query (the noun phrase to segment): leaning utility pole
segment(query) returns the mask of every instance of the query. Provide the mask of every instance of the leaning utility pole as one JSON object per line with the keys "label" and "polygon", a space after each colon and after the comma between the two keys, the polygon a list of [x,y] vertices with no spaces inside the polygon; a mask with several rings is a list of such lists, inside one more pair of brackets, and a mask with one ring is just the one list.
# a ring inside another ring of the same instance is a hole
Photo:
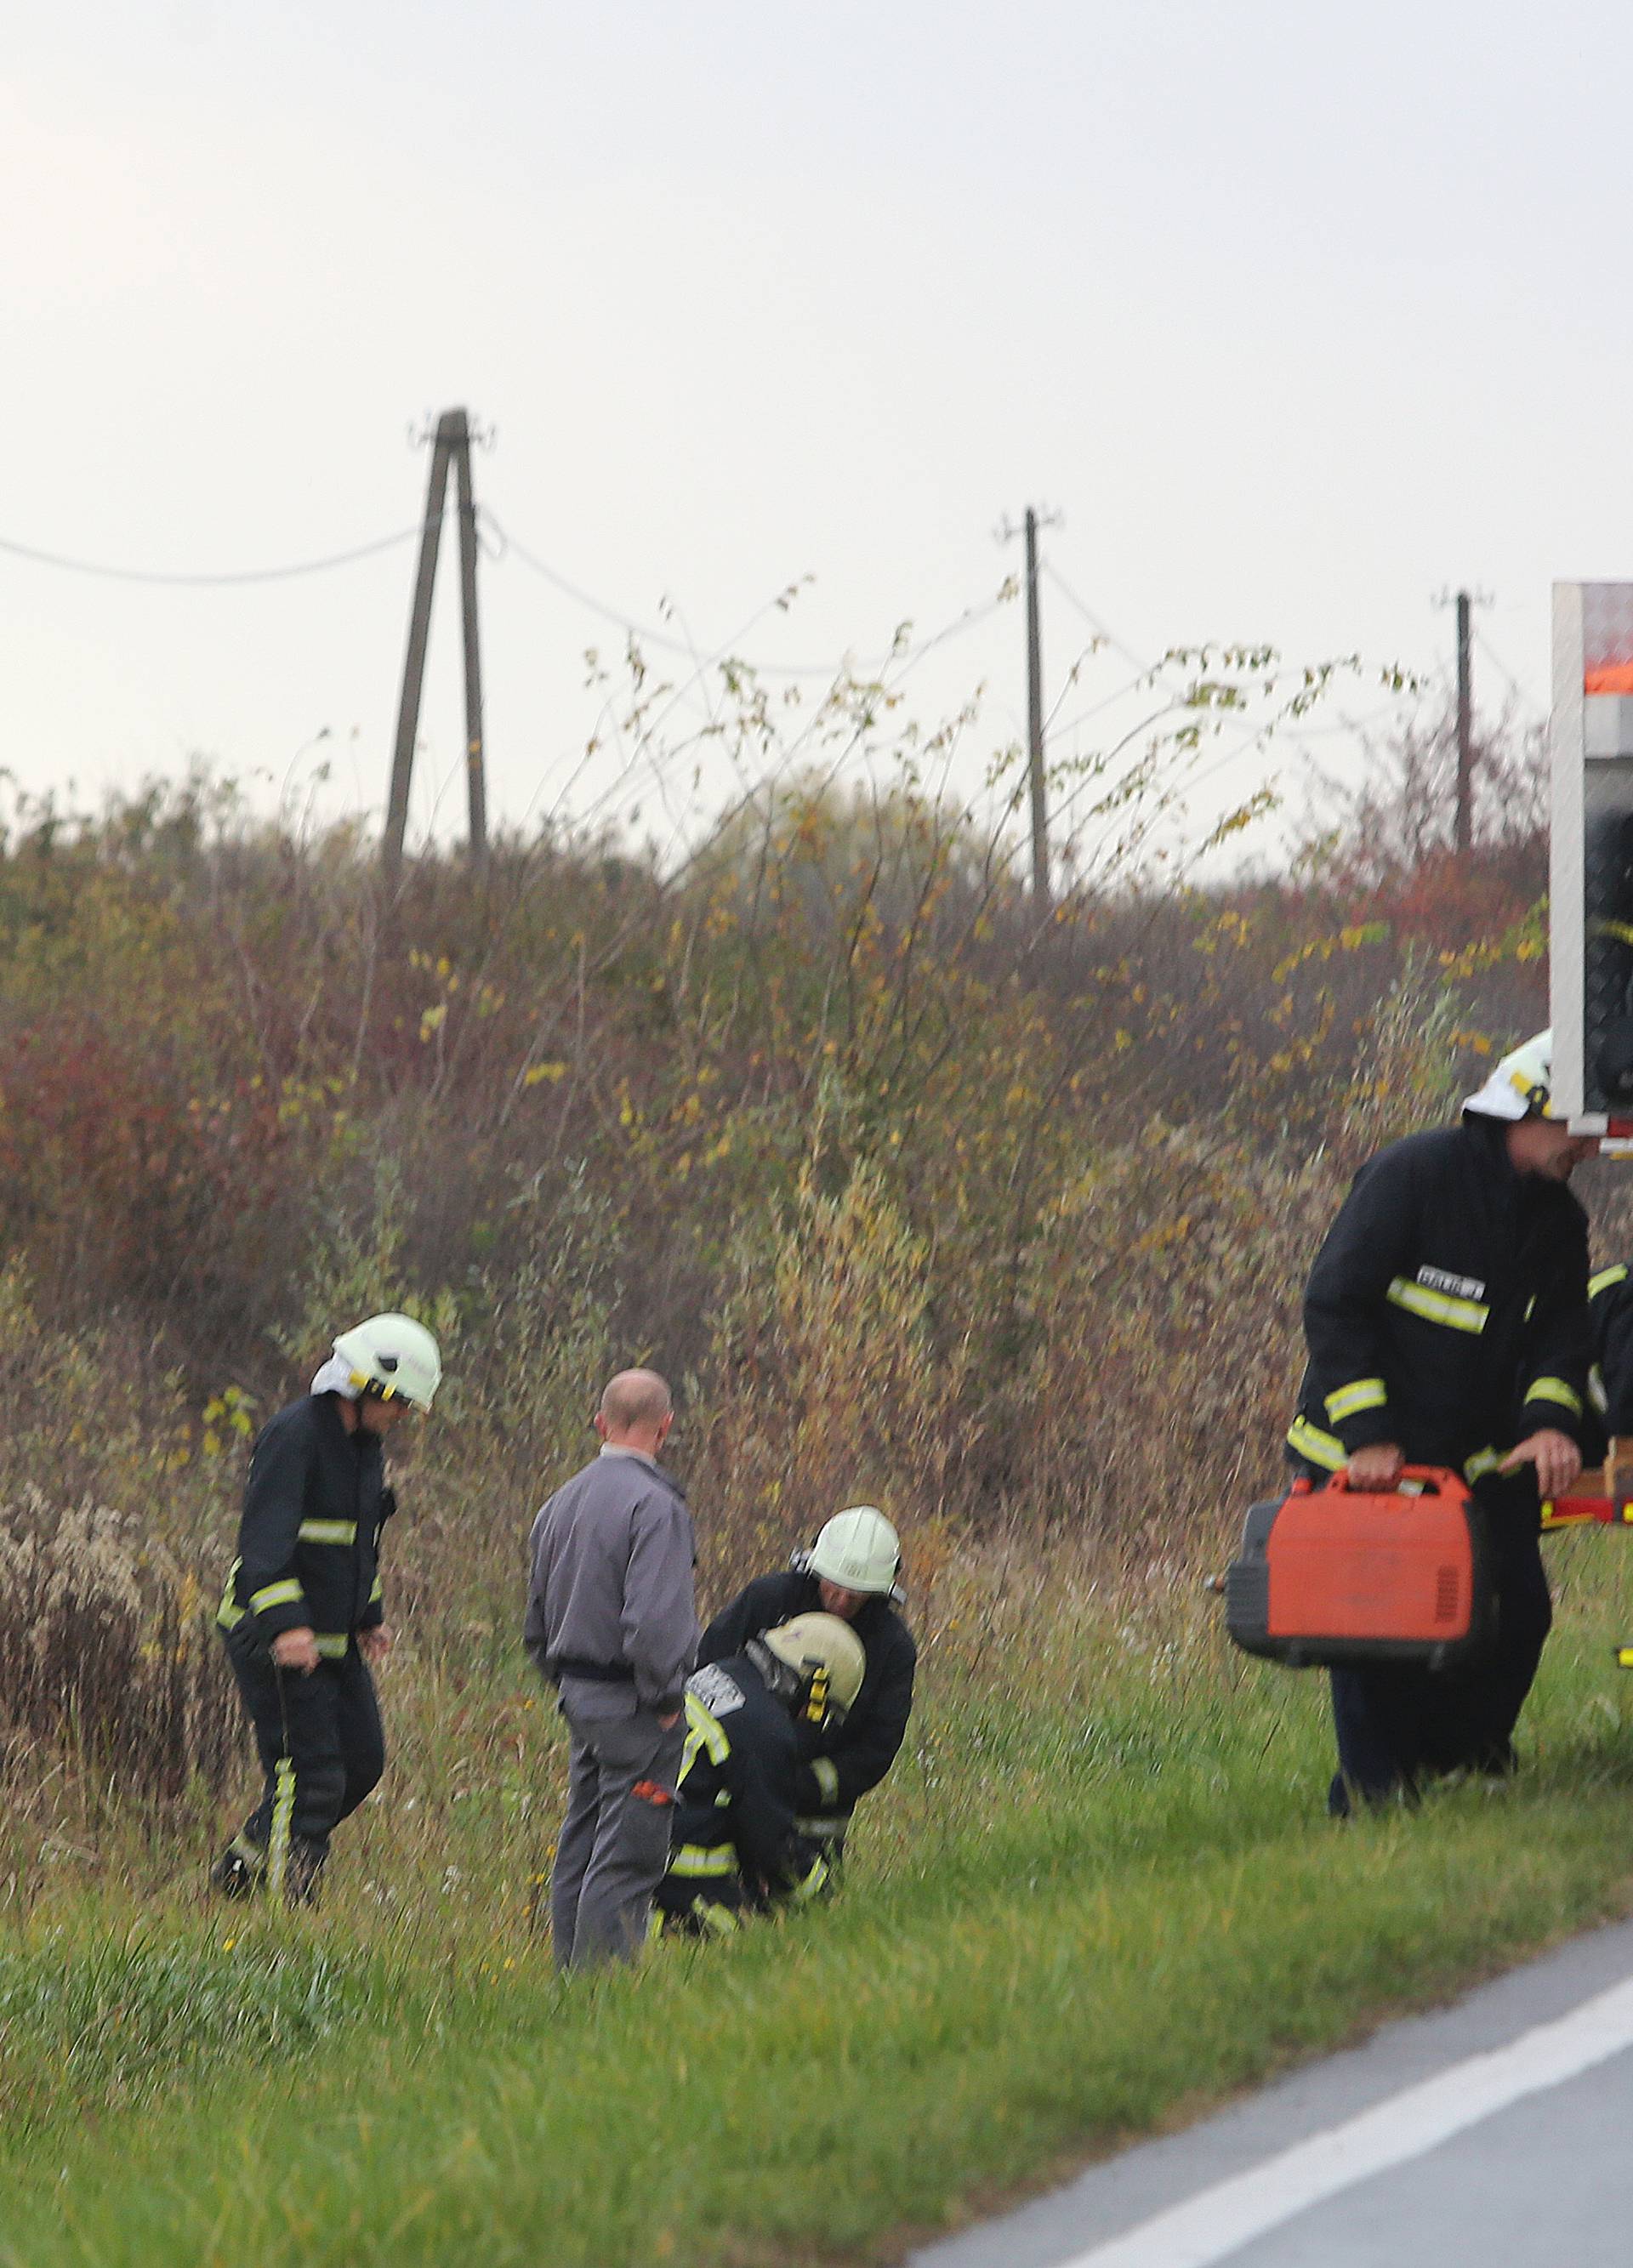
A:
{"label": "leaning utility pole", "polygon": [[[470,463],[469,437],[468,428],[454,451],[459,522],[468,779],[469,834],[472,861],[479,868],[486,864],[486,829],[483,741],[483,706],[477,593],[477,538]],[[465,413],[455,412],[463,423]]]}
{"label": "leaning utility pole", "polygon": [[1457,776],[1453,849],[1459,858],[1467,858],[1472,844],[1472,774],[1471,599],[1467,590],[1459,590],[1456,595],[1457,648],[1457,710],[1456,714]]}
{"label": "leaning utility pole", "polygon": [[382,864],[387,881],[394,886],[401,871],[425,663],[431,610],[450,467],[455,473],[460,547],[470,855],[477,869],[486,863],[486,835],[481,674],[477,589],[477,542],[470,458],[471,431],[465,409],[444,411],[434,431],[424,524],[404,665],[382,850]]}

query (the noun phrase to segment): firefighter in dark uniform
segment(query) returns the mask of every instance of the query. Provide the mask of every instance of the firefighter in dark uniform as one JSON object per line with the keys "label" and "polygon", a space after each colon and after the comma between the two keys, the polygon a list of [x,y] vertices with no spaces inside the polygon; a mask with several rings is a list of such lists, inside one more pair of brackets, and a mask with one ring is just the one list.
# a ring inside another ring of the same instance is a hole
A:
{"label": "firefighter in dark uniform", "polygon": [[1589,1313],[1592,1362],[1589,1375],[1589,1426],[1583,1443],[1585,1463],[1601,1464],[1613,1440],[1633,1440],[1633,1273],[1627,1263],[1618,1263],[1600,1270],[1589,1280]]}
{"label": "firefighter in dark uniform", "polygon": [[1579,1471],[1589,1363],[1586,1214],[1565,1185],[1575,1165],[1599,1147],[1549,1116],[1550,1035],[1543,1033],[1507,1056],[1464,1108],[1459,1125],[1412,1136],[1378,1152],[1359,1172],[1309,1277],[1303,1311],[1309,1359],[1289,1440],[1289,1462],[1319,1479],[1346,1468],[1351,1488],[1391,1491],[1405,1462],[1459,1469],[1487,1513],[1498,1617],[1494,1644],[1467,1668],[1437,1674],[1413,1665],[1334,1669],[1331,1680],[1339,1758],[1328,1808],[1347,1816],[1356,1795],[1375,1803],[1398,1792],[1410,1799],[1426,1777],[1466,1767],[1495,1776],[1513,1769],[1511,1734],[1550,1627],[1551,1606],[1539,1548],[1540,1498],[1564,1493]]}
{"label": "firefighter in dark uniform", "polygon": [[899,1541],[893,1525],[874,1507],[859,1505],[830,1518],[809,1550],[796,1553],[788,1570],[754,1580],[713,1618],[703,1634],[698,1657],[701,1666],[738,1653],[748,1638],[797,1615],[817,1611],[837,1615],[850,1624],[865,1649],[866,1668],[860,1694],[843,1719],[823,1727],[803,1720],[796,1727],[802,1765],[797,1793],[801,1831],[822,1845],[832,1869],[838,1869],[855,1803],[882,1781],[899,1750],[913,1705],[917,1648],[897,1608],[901,1602]]}
{"label": "firefighter in dark uniform", "polygon": [[658,1930],[696,1934],[731,1933],[745,1912],[763,1912],[775,1903],[809,1901],[825,1888],[830,1867],[819,1844],[801,1833],[795,1815],[802,1764],[795,1725],[827,1726],[843,1718],[861,1688],[866,1658],[861,1642],[843,1619],[824,1613],[805,1613],[748,1640],[741,1652],[694,1671],[684,1690],[686,1731],[667,1871],[654,1901]]}
{"label": "firefighter in dark uniform", "polygon": [[384,1771],[383,1737],[370,1666],[388,1649],[378,1557],[381,1530],[395,1506],[383,1477],[382,1440],[409,1406],[429,1410],[441,1373],[433,1336],[409,1316],[382,1314],[341,1335],[307,1395],[285,1408],[262,1430],[252,1453],[238,1543],[218,1620],[251,1724],[266,1782],[261,1800],[214,1865],[211,1881],[226,1896],[245,1896],[260,1889],[298,1904],[313,1896],[334,1827],[364,1800]]}

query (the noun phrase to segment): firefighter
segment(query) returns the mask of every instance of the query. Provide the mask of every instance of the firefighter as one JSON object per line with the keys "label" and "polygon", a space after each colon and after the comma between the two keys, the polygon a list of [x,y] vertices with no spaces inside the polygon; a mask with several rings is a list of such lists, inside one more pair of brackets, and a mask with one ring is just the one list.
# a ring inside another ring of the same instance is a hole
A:
{"label": "firefighter", "polygon": [[668,1867],[655,1900],[659,1926],[693,1934],[732,1932],[744,1911],[765,1911],[776,1901],[807,1901],[824,1889],[830,1867],[818,1843],[801,1833],[795,1813],[802,1764],[797,1727],[826,1728],[842,1719],[861,1690],[866,1663],[862,1645],[850,1626],[838,1616],[804,1613],[747,1640],[742,1651],[695,1670],[685,1687],[686,1731]]}
{"label": "firefighter", "polygon": [[405,1314],[373,1315],[336,1338],[307,1395],[287,1406],[262,1428],[252,1453],[235,1558],[218,1617],[266,1776],[262,1798],[212,1867],[213,1886],[233,1898],[262,1889],[293,1904],[314,1896],[334,1827],[358,1807],[378,1782],[384,1766],[383,1736],[371,1670],[390,1646],[378,1565],[381,1531],[396,1506],[383,1476],[382,1442],[409,1408],[429,1411],[442,1373],[432,1334]]}
{"label": "firefighter", "polygon": [[1381,1151],[1360,1169],[1307,1281],[1304,1314],[1309,1359],[1288,1441],[1289,1462],[1319,1479],[1346,1468],[1350,1488],[1390,1491],[1406,1462],[1460,1469],[1487,1513],[1498,1617],[1494,1645],[1467,1668],[1435,1674],[1415,1666],[1371,1666],[1331,1673],[1339,1767],[1329,1791],[1329,1810],[1347,1816],[1355,1799],[1413,1798],[1425,1776],[1467,1768],[1497,1776],[1513,1770],[1511,1735],[1550,1627],[1551,1606],[1539,1549],[1539,1499],[1564,1492],[1579,1472],[1589,1359],[1586,1215],[1566,1185],[1576,1165],[1598,1149],[1550,1114],[1551,1035],[1542,1033],[1506,1056],[1464,1107],[1458,1126],[1415,1134]]}
{"label": "firefighter", "polygon": [[747,1638],[800,1614],[818,1610],[839,1616],[852,1626],[865,1650],[866,1668],[860,1693],[844,1717],[824,1727],[802,1719],[796,1727],[802,1767],[797,1790],[800,1831],[822,1845],[832,1875],[838,1870],[855,1803],[882,1781],[899,1750],[913,1705],[917,1648],[897,1608],[901,1603],[899,1540],[892,1524],[874,1507],[858,1505],[831,1517],[810,1548],[795,1553],[788,1570],[754,1580],[715,1616],[704,1633],[698,1655],[701,1666],[739,1653]]}
{"label": "firefighter", "polygon": [[1611,1440],[1633,1438],[1633,1276],[1627,1263],[1618,1263],[1598,1270],[1589,1281],[1589,1311],[1592,1359],[1588,1388],[1588,1425],[1583,1443],[1585,1463],[1600,1464],[1607,1454]]}

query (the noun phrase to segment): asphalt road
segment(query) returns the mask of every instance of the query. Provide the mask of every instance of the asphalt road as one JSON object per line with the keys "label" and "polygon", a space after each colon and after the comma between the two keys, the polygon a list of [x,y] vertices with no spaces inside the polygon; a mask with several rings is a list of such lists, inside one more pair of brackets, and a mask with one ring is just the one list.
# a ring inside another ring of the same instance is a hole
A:
{"label": "asphalt road", "polygon": [[1016,2213],[914,2253],[910,2268],[1627,2268],[1633,2260],[1633,1923],[1597,1932],[1431,2015],[1390,2025],[1360,2048],[1306,2068],[1184,2132],[1131,2148]]}

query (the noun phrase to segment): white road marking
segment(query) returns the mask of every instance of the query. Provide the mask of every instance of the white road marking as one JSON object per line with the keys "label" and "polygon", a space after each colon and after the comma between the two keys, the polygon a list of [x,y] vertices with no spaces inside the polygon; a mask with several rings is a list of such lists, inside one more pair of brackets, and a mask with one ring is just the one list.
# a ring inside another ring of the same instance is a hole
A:
{"label": "white road marking", "polygon": [[1061,2268],[1205,2268],[1313,2205],[1372,2176],[1415,2158],[1520,2100],[1564,2082],[1633,2045],[1633,1979],[1594,1997],[1563,2018],[1532,2029],[1503,2048],[1475,2056],[1149,2219],[1119,2236],[1061,2263]]}

